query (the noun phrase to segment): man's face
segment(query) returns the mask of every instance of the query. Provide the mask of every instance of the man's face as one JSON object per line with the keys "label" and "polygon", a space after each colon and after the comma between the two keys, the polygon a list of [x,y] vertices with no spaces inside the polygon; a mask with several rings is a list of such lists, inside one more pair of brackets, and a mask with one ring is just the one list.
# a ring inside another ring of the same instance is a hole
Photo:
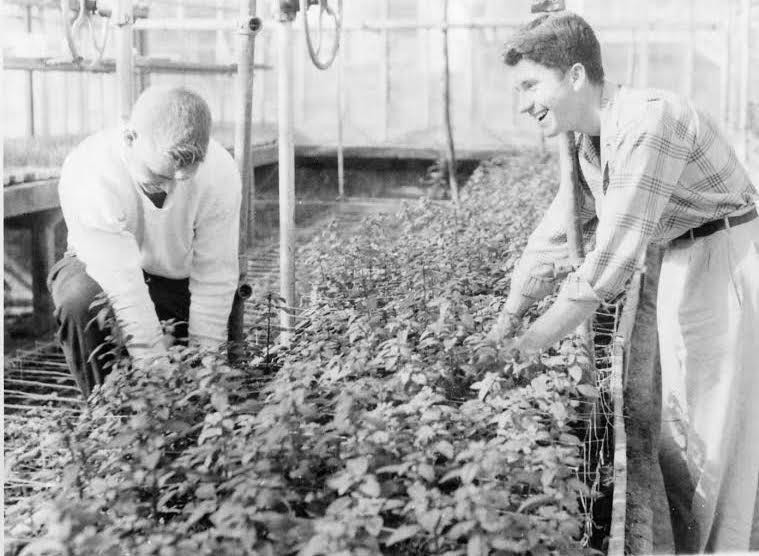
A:
{"label": "man's face", "polygon": [[514,66],[515,89],[518,93],[518,104],[519,112],[533,117],[547,137],[552,137],[562,132],[574,130],[576,123],[576,108],[568,71],[565,76],[560,70],[544,66],[524,58]]}
{"label": "man's face", "polygon": [[177,163],[169,156],[156,149],[152,142],[147,137],[133,132],[132,138],[126,137],[129,168],[132,177],[145,193],[151,195],[159,193],[170,193],[179,181],[190,179],[197,171],[198,165],[194,164],[188,167],[179,169]]}

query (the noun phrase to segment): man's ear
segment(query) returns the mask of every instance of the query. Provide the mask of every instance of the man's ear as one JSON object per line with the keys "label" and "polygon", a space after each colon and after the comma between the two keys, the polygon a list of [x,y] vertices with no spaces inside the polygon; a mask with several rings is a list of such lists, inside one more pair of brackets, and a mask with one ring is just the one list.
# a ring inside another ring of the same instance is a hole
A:
{"label": "man's ear", "polygon": [[133,129],[126,127],[123,130],[123,137],[124,141],[127,146],[131,147],[137,137],[137,132]]}
{"label": "man's ear", "polygon": [[580,63],[575,63],[568,71],[570,82],[574,90],[579,90],[587,81],[587,74],[584,65]]}

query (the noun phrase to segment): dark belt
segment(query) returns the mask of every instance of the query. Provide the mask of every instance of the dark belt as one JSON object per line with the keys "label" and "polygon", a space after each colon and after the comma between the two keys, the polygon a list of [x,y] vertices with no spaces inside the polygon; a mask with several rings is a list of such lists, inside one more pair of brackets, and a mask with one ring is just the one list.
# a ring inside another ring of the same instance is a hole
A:
{"label": "dark belt", "polygon": [[175,288],[179,290],[187,290],[189,287],[189,278],[185,278],[175,279],[164,277],[149,273],[143,269],[143,274],[145,283],[152,282],[160,287],[162,286],[166,288]]}
{"label": "dark belt", "polygon": [[728,217],[708,222],[690,230],[679,236],[674,240],[691,239],[707,236],[713,233],[727,228],[732,227],[751,221],[757,217],[757,211],[755,208],[741,215],[733,217]]}

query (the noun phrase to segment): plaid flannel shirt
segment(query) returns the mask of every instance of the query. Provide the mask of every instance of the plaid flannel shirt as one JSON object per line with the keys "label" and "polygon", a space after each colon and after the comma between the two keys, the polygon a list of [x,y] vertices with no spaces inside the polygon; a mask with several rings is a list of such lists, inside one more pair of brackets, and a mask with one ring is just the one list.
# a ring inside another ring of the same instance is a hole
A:
{"label": "plaid flannel shirt", "polygon": [[[587,254],[583,264],[569,275],[561,293],[577,300],[607,301],[621,294],[650,242],[665,243],[706,222],[749,210],[759,195],[732,148],[713,120],[686,99],[665,91],[622,87],[605,84],[602,100],[600,154],[588,135],[577,134],[582,193],[580,202]],[[534,301],[553,291],[555,281],[569,270],[566,231],[568,204],[560,192],[530,238],[512,277],[512,292],[506,306],[508,311],[520,314]]]}

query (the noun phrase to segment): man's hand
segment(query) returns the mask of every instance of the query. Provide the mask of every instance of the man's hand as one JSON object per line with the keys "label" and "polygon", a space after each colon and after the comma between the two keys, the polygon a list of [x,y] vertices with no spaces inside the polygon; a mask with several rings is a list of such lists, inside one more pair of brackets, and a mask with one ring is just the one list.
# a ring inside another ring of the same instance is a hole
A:
{"label": "man's hand", "polygon": [[161,344],[164,348],[167,352],[169,348],[174,345],[175,340],[174,336],[170,333],[164,333],[161,339]]}
{"label": "man's hand", "polygon": [[498,345],[502,343],[505,340],[513,337],[517,333],[521,326],[521,319],[517,316],[504,310],[499,316],[496,322],[489,332],[486,338],[488,342]]}

